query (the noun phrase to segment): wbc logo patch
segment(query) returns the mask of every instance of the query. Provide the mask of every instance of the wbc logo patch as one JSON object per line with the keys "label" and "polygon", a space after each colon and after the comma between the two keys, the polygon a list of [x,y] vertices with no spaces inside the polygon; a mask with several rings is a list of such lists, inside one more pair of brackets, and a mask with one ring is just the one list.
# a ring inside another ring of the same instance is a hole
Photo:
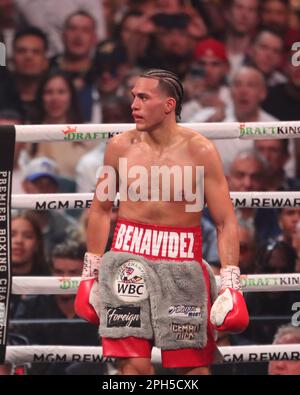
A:
{"label": "wbc logo patch", "polygon": [[145,300],[148,296],[148,292],[146,288],[145,279],[145,271],[143,266],[140,262],[133,260],[129,260],[122,265],[118,270],[114,284],[114,290],[119,299],[126,302],[131,302]]}

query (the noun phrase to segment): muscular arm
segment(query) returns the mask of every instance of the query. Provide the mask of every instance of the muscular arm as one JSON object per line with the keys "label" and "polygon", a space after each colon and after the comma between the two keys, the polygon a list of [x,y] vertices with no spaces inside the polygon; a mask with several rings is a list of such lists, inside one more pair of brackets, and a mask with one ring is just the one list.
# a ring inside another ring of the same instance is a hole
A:
{"label": "muscular arm", "polygon": [[204,189],[205,199],[210,212],[217,229],[218,249],[222,268],[228,265],[238,266],[239,260],[239,239],[237,222],[232,203],[230,197],[227,183],[220,158],[215,148],[211,142],[206,142],[201,150],[204,163]]}
{"label": "muscular arm", "polygon": [[95,254],[104,254],[106,245],[107,244],[110,228],[111,208],[112,210],[114,196],[110,196],[104,201],[99,197],[104,195],[100,193],[103,189],[103,185],[107,185],[103,192],[113,191],[117,192],[118,184],[118,169],[117,165],[118,161],[118,144],[112,139],[107,145],[107,146],[104,158],[104,166],[109,166],[115,170],[116,178],[109,177],[103,170],[100,174],[90,210],[88,219],[87,234],[87,243],[88,251]]}

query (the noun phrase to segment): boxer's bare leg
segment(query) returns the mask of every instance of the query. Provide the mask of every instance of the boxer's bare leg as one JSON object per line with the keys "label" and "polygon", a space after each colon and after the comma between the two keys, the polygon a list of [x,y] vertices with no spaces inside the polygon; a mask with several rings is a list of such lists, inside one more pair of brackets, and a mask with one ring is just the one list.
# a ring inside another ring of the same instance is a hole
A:
{"label": "boxer's bare leg", "polygon": [[211,374],[210,369],[209,367],[192,367],[190,368],[183,368],[177,369],[177,373],[180,375],[209,375]]}
{"label": "boxer's bare leg", "polygon": [[118,359],[117,363],[117,367],[120,375],[151,375],[155,374],[154,368],[151,364],[151,360],[148,358],[121,358],[123,359]]}

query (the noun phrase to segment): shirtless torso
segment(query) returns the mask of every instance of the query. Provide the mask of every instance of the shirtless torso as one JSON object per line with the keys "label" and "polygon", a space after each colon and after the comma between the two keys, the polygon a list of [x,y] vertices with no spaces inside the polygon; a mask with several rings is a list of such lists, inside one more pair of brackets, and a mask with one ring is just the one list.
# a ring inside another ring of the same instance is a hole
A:
{"label": "shirtless torso", "polygon": [[[148,142],[147,135],[135,130],[124,133],[116,138],[114,145],[115,161],[114,167],[118,172],[121,168],[120,182],[127,185],[125,199],[121,199],[119,213],[120,217],[146,223],[162,224],[173,226],[185,224],[187,226],[198,226],[200,219],[200,207],[196,208],[196,199],[201,200],[199,195],[203,193],[201,171],[205,164],[201,155],[195,155],[195,144],[205,147],[209,142],[197,133],[184,127],[178,126],[174,132],[172,143],[163,149],[154,150]],[[144,201],[133,201],[130,192],[139,194],[142,188],[147,191],[147,196],[144,196]],[[129,170],[135,168],[144,170],[148,176],[144,179],[139,171],[132,177]],[[166,170],[165,176],[156,177],[157,169]],[[120,158],[127,158],[120,168]],[[157,200],[153,199],[157,189],[158,193]],[[165,200],[161,199],[165,192]],[[127,164],[127,170],[123,166]],[[189,208],[194,210],[190,213]],[[201,176],[196,179],[197,175]]]}

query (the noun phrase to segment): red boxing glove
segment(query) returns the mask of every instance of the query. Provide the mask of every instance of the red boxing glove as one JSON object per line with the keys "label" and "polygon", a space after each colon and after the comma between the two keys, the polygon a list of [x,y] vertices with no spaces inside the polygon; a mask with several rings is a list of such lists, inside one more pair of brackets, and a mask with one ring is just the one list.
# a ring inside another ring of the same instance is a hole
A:
{"label": "red boxing glove", "polygon": [[227,266],[221,269],[220,275],[221,279],[221,290],[219,295],[212,307],[210,317],[211,322],[216,330],[231,333],[241,333],[246,329],[249,323],[249,315],[245,301],[241,291],[240,278],[240,271],[238,267],[234,266]]}
{"label": "red boxing glove", "polygon": [[78,289],[74,304],[76,314],[80,317],[92,323],[99,325],[100,321],[98,316],[97,311],[99,311],[99,295],[98,276],[99,266],[101,262],[101,255],[92,254],[87,252],[84,258],[84,263],[83,270],[80,283]]}

